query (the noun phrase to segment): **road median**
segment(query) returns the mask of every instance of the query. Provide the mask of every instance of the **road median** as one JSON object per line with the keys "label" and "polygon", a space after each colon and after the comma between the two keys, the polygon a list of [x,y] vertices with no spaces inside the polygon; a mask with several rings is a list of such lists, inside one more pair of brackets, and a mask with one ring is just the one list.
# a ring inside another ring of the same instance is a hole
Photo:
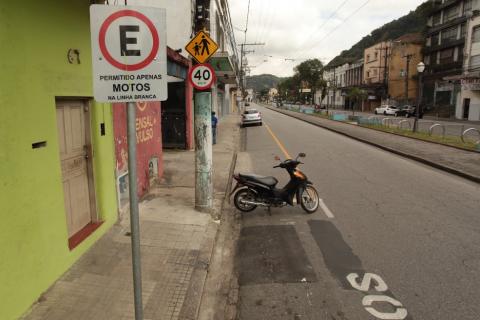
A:
{"label": "road median", "polygon": [[425,141],[410,138],[362,127],[322,118],[311,115],[280,109],[264,105],[266,108],[309,123],[373,146],[381,149],[430,166],[456,175],[480,184],[480,153],[457,149],[447,146]]}

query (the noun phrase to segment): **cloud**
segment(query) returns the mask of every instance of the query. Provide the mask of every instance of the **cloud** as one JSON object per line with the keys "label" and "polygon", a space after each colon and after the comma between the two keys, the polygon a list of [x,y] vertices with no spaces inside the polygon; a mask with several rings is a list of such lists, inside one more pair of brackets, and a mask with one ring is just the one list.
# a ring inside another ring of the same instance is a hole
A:
{"label": "cloud", "polygon": [[[348,49],[365,36],[375,29],[416,9],[424,0],[370,0],[367,5],[344,22],[343,21],[358,9],[366,0],[321,1],[317,0],[251,0],[247,37],[247,43],[265,43],[265,46],[249,46],[248,50],[256,51],[247,55],[249,66],[255,66],[250,73],[255,74],[269,73],[281,76],[287,76],[293,74],[293,67],[306,58],[318,58],[324,62],[328,62],[342,51]],[[244,43],[244,33],[237,29],[245,29],[248,0],[230,0],[230,9],[233,23],[236,28],[235,33],[237,44]],[[296,59],[293,62],[285,59]]]}

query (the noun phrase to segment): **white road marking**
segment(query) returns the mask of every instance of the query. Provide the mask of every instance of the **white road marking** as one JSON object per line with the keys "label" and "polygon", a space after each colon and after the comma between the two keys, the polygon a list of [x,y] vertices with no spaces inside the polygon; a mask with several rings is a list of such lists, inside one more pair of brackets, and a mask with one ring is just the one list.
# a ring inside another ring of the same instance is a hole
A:
{"label": "white road marking", "polygon": [[319,204],[322,209],[327,217],[331,219],[335,218],[334,217],[333,213],[330,210],[326,205],[323,199],[319,199]]}

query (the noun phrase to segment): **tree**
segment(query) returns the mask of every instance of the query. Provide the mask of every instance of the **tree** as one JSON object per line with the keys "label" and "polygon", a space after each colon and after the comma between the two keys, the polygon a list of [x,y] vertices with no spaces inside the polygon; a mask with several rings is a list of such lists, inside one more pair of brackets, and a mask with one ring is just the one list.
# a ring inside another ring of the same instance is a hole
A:
{"label": "tree", "polygon": [[279,96],[283,99],[289,100],[293,98],[295,100],[297,100],[298,96],[298,89],[300,89],[300,81],[298,77],[299,76],[294,75],[294,76],[286,78],[277,85],[278,93],[279,91]]}
{"label": "tree", "polygon": [[320,87],[318,86],[323,86],[323,82],[320,81],[323,80],[323,65],[321,61],[315,58],[316,59],[310,59],[303,62],[298,65],[294,68],[295,74],[299,80],[305,82],[309,86],[312,91],[312,98],[314,101],[316,89]]}
{"label": "tree", "polygon": [[[367,97],[367,92],[357,87],[354,87],[350,89],[347,95],[347,97],[351,100],[349,101],[354,101],[356,105],[359,101],[364,101]],[[354,110],[355,110],[354,106],[352,106],[352,115],[354,115]]]}

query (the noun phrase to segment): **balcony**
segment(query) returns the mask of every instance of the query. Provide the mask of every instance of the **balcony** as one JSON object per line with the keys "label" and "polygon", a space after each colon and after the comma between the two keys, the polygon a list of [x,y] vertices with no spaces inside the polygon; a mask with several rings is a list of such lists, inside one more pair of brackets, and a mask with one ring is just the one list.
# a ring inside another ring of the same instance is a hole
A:
{"label": "balcony", "polygon": [[463,16],[456,18],[445,23],[429,28],[427,32],[427,36],[431,35],[444,29],[460,24],[467,21],[467,17],[466,16]]}
{"label": "balcony", "polygon": [[443,3],[442,4],[440,0],[435,0],[434,3],[432,10],[432,14],[440,11],[454,4],[456,4],[462,2],[462,0],[447,0]]}
{"label": "balcony", "polygon": [[434,76],[446,74],[457,74],[455,73],[461,74],[463,69],[463,60],[462,60],[454,62],[444,63],[429,65],[427,68],[426,76]]}
{"label": "balcony", "polygon": [[424,55],[425,54],[429,54],[433,52],[457,46],[460,46],[465,44],[465,39],[464,37],[459,39],[454,40],[450,40],[442,41],[442,44],[438,45],[427,46],[423,48]]}

